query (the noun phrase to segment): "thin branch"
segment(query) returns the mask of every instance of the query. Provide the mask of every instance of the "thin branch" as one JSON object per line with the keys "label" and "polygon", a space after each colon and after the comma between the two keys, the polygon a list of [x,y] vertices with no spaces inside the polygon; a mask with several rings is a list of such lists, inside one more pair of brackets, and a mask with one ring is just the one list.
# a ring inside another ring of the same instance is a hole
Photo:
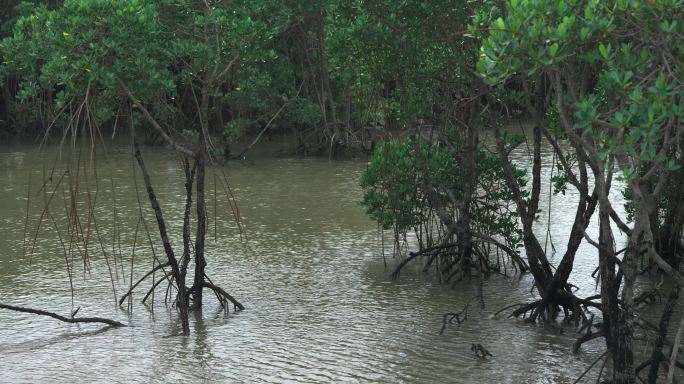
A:
{"label": "thin branch", "polygon": [[3,304],[0,303],[0,309],[6,309],[19,312],[28,313],[39,315],[48,316],[64,322],[71,323],[103,323],[115,327],[125,327],[126,325],[117,321],[104,318],[97,317],[79,318],[71,318],[62,316],[55,313],[50,312],[42,310],[15,306]]}
{"label": "thin branch", "polygon": [[264,127],[258,134],[250,144],[238,155],[233,158],[239,159],[243,158],[247,151],[248,151],[258,142],[260,138],[267,130],[282,111],[289,103],[293,99],[299,96],[305,82],[303,81],[300,85],[299,89],[294,97],[286,100],[285,102],[272,117]]}
{"label": "thin branch", "polygon": [[193,152],[179,144],[168,135],[154,118],[151,114],[133,94],[123,82],[124,81],[119,80],[121,85],[128,96],[137,106],[142,113],[145,118],[160,134],[165,141],[175,149],[180,152],[190,156],[194,156]]}

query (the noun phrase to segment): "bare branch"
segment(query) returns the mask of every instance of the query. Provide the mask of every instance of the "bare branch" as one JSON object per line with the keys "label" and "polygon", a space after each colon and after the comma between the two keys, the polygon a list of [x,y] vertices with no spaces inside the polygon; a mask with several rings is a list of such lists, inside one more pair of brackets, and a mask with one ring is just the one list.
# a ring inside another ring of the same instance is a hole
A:
{"label": "bare branch", "polygon": [[143,114],[145,118],[160,134],[165,141],[175,149],[180,152],[190,156],[195,154],[187,148],[179,144],[169,136],[154,118],[150,113],[142,104],[132,93],[126,85],[120,80],[119,82],[130,99],[136,104],[138,108]]}
{"label": "bare branch", "polygon": [[3,304],[0,303],[0,309],[6,309],[19,312],[28,313],[39,315],[48,316],[64,322],[71,323],[101,323],[109,325],[115,327],[125,327],[126,325],[122,323],[117,321],[104,318],[96,317],[81,318],[65,317],[52,312],[41,310],[15,306]]}

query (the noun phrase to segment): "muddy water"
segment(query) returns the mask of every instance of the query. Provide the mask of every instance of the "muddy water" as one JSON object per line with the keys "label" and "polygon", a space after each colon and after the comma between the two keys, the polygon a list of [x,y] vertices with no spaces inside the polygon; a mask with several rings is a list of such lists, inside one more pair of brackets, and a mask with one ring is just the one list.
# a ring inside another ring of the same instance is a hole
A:
{"label": "muddy water", "polygon": [[[460,310],[475,294],[474,284],[466,282],[451,290],[420,271],[420,265],[410,266],[396,283],[389,280],[376,228],[357,203],[361,195],[358,185],[366,160],[336,161],[256,156],[254,165],[232,164],[226,169],[245,227],[244,237],[239,235],[224,192],[219,191],[209,204],[208,270],[211,279],[246,304],[246,311],[226,315],[208,293],[202,315],[191,316],[191,337],[171,336],[179,332],[176,312],[165,307],[162,287],[151,306],[139,303],[151,282],[144,283],[133,298],[132,310],[116,305],[111,280],[118,295],[152,266],[153,258],[139,214],[132,160],[126,146],[114,146],[98,164],[99,189],[87,263],[82,248],[69,250],[69,234],[64,226],[66,192],[52,184],[46,190],[55,192],[49,214],[44,215],[36,244],[24,240],[27,185],[31,178],[29,229],[34,230],[46,195],[39,191],[44,164],[54,164],[54,147],[43,156],[30,147],[4,146],[0,150],[0,302],[50,310],[66,315],[80,306],[79,316],[105,316],[133,325],[127,328],[109,329],[94,325],[73,325],[32,315],[0,310],[0,382],[21,383],[46,382],[253,382],[570,383],[604,350],[601,341],[586,344],[579,356],[569,351],[576,336],[571,328],[562,334],[547,328],[488,318],[500,307],[530,299],[531,277],[491,277],[485,282],[485,313],[472,307],[468,321],[439,335],[443,312]],[[176,159],[160,148],[145,152],[175,244],[179,247],[183,200],[182,179]],[[554,262],[560,260],[577,198],[571,191],[566,196],[552,197],[550,229],[557,251]],[[597,255],[590,247],[582,247],[579,253],[573,281],[586,296],[594,292],[594,280],[587,276],[595,268]],[[95,181],[80,174],[81,200],[94,199]],[[481,362],[470,351],[471,342],[484,344],[495,356]],[[155,224],[143,195],[143,210],[149,226]],[[80,224],[87,233],[87,214],[81,213]],[[547,233],[546,219],[538,224],[539,234]],[[214,190],[214,176],[208,176],[208,188]],[[67,265],[72,268],[73,297]],[[520,152],[518,160],[525,164],[527,155]],[[541,204],[545,219],[548,200]],[[551,151],[543,153],[550,163]]]}

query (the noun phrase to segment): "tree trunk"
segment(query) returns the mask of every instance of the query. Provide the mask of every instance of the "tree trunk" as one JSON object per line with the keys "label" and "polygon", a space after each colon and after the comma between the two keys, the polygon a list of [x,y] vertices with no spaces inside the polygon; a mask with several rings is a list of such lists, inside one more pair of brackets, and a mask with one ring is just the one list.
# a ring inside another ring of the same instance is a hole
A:
{"label": "tree trunk", "polygon": [[206,163],[204,150],[201,150],[197,158],[196,190],[197,194],[196,202],[197,210],[197,228],[195,242],[195,271],[193,295],[193,306],[196,308],[202,308],[202,294],[204,285],[206,261],[204,254],[206,231],[206,216],[205,193],[205,175]]}
{"label": "tree trunk", "polygon": [[[627,304],[621,307],[618,298],[618,294],[623,276],[623,271],[615,272],[616,258],[614,244],[614,240],[610,226],[610,218],[608,212],[599,212],[599,224],[600,228],[599,243],[599,265],[601,276],[601,293],[603,317],[603,329],[605,330],[606,344],[613,361],[613,384],[630,384],[635,382],[635,373],[632,348],[633,324],[631,305]],[[629,255],[624,255],[626,261]]]}
{"label": "tree trunk", "polygon": [[675,308],[679,295],[680,288],[675,284],[671,289],[669,296],[659,323],[659,330],[658,335],[654,343],[653,351],[651,355],[651,361],[648,376],[648,384],[657,384],[658,374],[660,363],[666,359],[662,351],[668,331],[669,323]]}
{"label": "tree trunk", "polygon": [[181,319],[183,335],[187,336],[190,335],[188,317],[188,309],[185,292],[186,294],[185,281],[181,279],[179,266],[166,231],[166,227],[161,210],[151,183],[150,177],[143,160],[137,143],[134,143],[135,157],[142,172],[149,199],[156,216],[159,232],[165,252],[167,256],[168,262],[172,269],[173,275],[178,287],[178,305]]}
{"label": "tree trunk", "polygon": [[185,281],[188,266],[191,258],[190,245],[190,221],[192,202],[192,194],[193,184],[197,167],[197,162],[195,162],[191,170],[187,156],[184,159],[184,170],[186,178],[185,186],[186,188],[186,203],[184,212],[183,227],[183,256],[180,265],[180,276],[183,281]]}
{"label": "tree trunk", "polygon": [[541,138],[541,134],[539,128],[535,128],[534,137],[534,151],[532,180],[533,182],[532,193],[528,204],[524,199],[519,185],[514,177],[507,151],[501,136],[500,127],[494,122],[495,131],[494,129],[498,151],[501,158],[505,179],[514,196],[518,213],[521,219],[523,227],[523,241],[529,264],[531,273],[533,274],[537,288],[541,296],[543,297],[553,275],[547,258],[533,230],[533,225],[540,192],[540,182],[541,158],[540,154]]}

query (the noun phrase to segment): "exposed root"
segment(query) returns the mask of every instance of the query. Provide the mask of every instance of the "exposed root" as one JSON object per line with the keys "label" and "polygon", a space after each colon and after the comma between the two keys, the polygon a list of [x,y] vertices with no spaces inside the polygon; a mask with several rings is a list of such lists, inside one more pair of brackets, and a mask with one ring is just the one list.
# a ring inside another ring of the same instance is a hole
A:
{"label": "exposed root", "polygon": [[122,305],[126,298],[131,295],[133,291],[141,282],[154,273],[160,269],[164,268],[169,266],[170,265],[167,261],[167,263],[161,264],[151,270],[130,287],[129,291],[121,297],[119,301],[119,305]]}
{"label": "exposed root", "polygon": [[142,303],[144,304],[149,297],[160,284],[165,281],[169,281],[170,284],[171,282],[172,276],[171,276],[167,275],[165,275],[165,279],[160,279],[156,282],[154,284],[148,291],[144,298],[143,297]]}
{"label": "exposed root", "polygon": [[[640,372],[647,367],[652,366],[650,365],[654,362],[653,361],[652,359],[648,359],[637,366],[635,370],[636,372],[637,377],[641,382],[645,382],[639,375]],[[677,361],[674,362],[675,367],[684,370],[684,363]]]}
{"label": "exposed root", "polygon": [[581,320],[587,320],[586,313],[589,307],[601,310],[601,304],[593,301],[599,296],[591,296],[587,298],[580,298],[576,296],[568,289],[565,289],[554,292],[550,297],[523,304],[517,304],[509,306],[498,311],[495,316],[507,309],[518,306],[508,317],[523,318],[530,322],[535,322],[540,319],[550,322],[556,319],[562,310],[564,316],[564,321],[574,320],[578,325]]}
{"label": "exposed root", "polygon": [[228,302],[232,303],[235,311],[241,311],[245,309],[243,305],[231,295],[224,290],[220,287],[214,284],[206,274],[205,275],[206,281],[203,281],[201,287],[198,287],[194,285],[187,290],[186,295],[188,298],[195,290],[203,288],[207,288],[213,291],[219,302],[224,309],[228,312]]}
{"label": "exposed root", "polygon": [[471,343],[471,350],[475,355],[477,357],[481,359],[481,360],[485,360],[487,356],[493,357],[493,355],[485,348],[480,344]]}
{"label": "exposed root", "polygon": [[[496,313],[492,316],[496,318],[499,314],[505,311],[515,307],[522,307],[526,305],[522,303],[516,303],[502,308],[496,312]],[[507,317],[511,317],[513,316],[512,314]]]}
{"label": "exposed root", "polygon": [[[151,206],[155,213],[160,236],[167,258],[169,266],[171,267],[174,279],[178,285],[179,310],[184,337],[190,334],[188,317],[187,304],[184,296],[185,288],[185,281],[180,279],[180,269],[172,247],[166,230],[166,226],[160,206],[153,188],[151,182],[149,173],[146,167],[139,149],[137,142],[134,142],[134,155],[141,170]],[[129,90],[129,95],[133,101],[134,99]],[[144,113],[147,110],[142,109]],[[171,283],[169,279],[169,287]]]}
{"label": "exposed root", "polygon": [[411,261],[422,255],[428,255],[431,257],[436,257],[442,249],[452,248],[457,246],[457,244],[443,242],[442,244],[424,249],[420,251],[416,252],[410,252],[409,257],[402,261],[395,269],[390,276],[391,280],[396,280],[399,276],[402,269]]}
{"label": "exposed root", "polygon": [[520,307],[511,313],[508,317],[513,317],[520,318],[518,317],[526,318],[527,311],[528,312],[530,312],[535,310],[538,306],[541,301],[542,300],[538,300],[533,302],[521,305]]}
{"label": "exposed root", "polygon": [[216,293],[217,297],[223,297],[224,301],[219,300],[224,308],[227,310],[228,306],[226,300],[230,301],[233,305],[235,311],[241,311],[246,308],[238,301],[224,290],[221,288],[211,283],[207,282],[203,282],[203,287],[209,288]]}
{"label": "exposed root", "polygon": [[[42,310],[14,306],[10,305],[0,304],[0,309],[6,309],[19,312],[28,313],[39,315],[48,316],[64,322],[71,323],[101,323],[106,324],[110,326],[117,327],[125,327],[126,325],[117,321],[109,319],[97,317],[88,317],[82,318],[66,317],[50,312]],[[75,315],[78,310],[72,314]]]}
{"label": "exposed root", "polygon": [[579,338],[575,342],[572,349],[573,353],[578,353],[582,345],[583,344],[591,340],[605,336],[605,334],[604,330],[600,330],[600,331],[593,333],[595,332],[589,332]]}
{"label": "exposed root", "polygon": [[634,299],[634,306],[638,306],[642,304],[649,305],[654,304],[662,300],[663,295],[660,291],[659,287],[642,293]]}

